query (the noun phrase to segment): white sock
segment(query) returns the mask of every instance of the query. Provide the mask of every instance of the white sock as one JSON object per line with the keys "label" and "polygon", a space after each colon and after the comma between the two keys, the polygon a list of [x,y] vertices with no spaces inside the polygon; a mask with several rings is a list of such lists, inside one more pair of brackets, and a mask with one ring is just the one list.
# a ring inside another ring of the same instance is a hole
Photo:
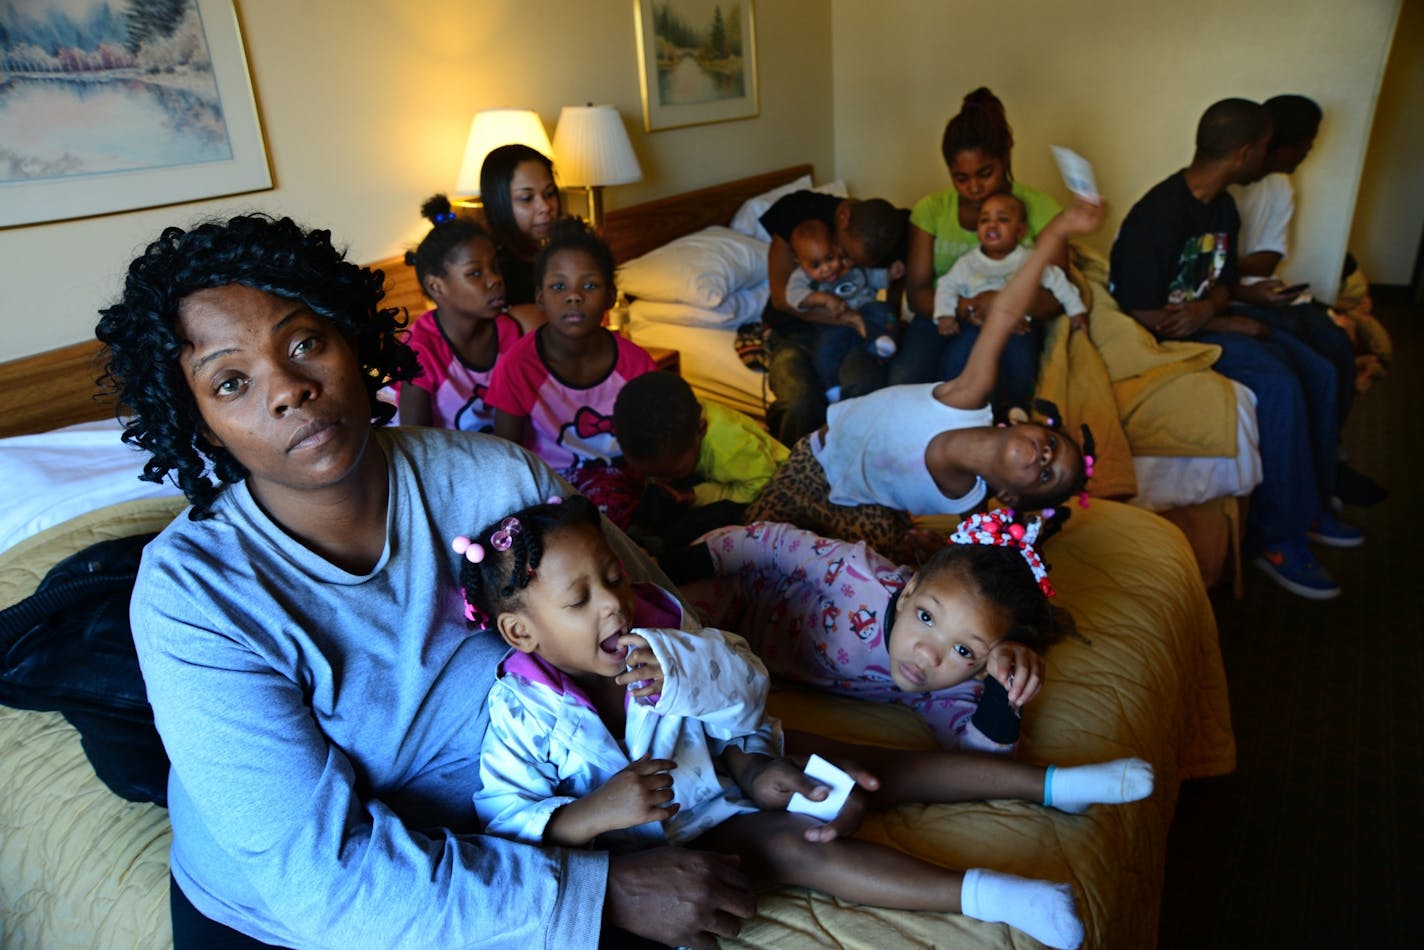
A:
{"label": "white sock", "polygon": [[1083,944],[1084,928],[1076,913],[1072,891],[1069,885],[1023,878],[985,869],[971,869],[965,873],[961,891],[961,906],[963,915],[988,922],[1006,923],[1050,947],[1073,950]]}
{"label": "white sock", "polygon": [[1118,804],[1139,800],[1150,795],[1154,787],[1153,767],[1145,761],[1137,758],[1125,758],[1102,763],[1072,767],[1049,766],[1045,779],[1044,805],[1072,813],[1080,813],[1095,803]]}

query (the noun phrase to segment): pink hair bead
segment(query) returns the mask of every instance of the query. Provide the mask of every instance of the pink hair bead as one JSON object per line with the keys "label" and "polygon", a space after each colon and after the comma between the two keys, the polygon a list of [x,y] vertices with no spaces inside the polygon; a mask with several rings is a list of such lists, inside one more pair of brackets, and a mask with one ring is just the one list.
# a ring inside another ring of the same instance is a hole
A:
{"label": "pink hair bead", "polygon": [[485,553],[483,547],[466,536],[457,536],[452,541],[452,548],[458,554],[463,554],[468,561],[477,564],[483,561]]}

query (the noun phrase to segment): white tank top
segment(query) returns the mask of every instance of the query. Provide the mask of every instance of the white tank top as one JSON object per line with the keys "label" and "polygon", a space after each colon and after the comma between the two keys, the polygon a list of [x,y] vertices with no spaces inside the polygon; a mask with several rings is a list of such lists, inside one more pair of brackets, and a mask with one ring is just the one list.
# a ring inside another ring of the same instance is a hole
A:
{"label": "white tank top", "polygon": [[958,514],[975,509],[983,500],[988,490],[982,478],[977,478],[972,489],[964,496],[950,499],[938,487],[926,466],[925,453],[930,441],[942,431],[992,425],[992,410],[987,406],[972,411],[948,407],[933,397],[934,383],[887,387],[865,396],[834,403],[827,409],[828,427],[824,439],[812,435],[811,450],[825,472],[830,485],[830,502],[841,505],[879,504],[914,514]]}

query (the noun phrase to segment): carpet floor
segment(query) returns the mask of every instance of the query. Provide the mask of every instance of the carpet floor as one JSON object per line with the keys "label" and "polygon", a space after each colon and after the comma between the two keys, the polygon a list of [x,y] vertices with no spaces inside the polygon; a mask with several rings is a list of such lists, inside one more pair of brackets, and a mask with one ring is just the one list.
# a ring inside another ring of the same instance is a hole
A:
{"label": "carpet floor", "polygon": [[1366,531],[1365,545],[1349,551],[1316,546],[1316,555],[1344,589],[1336,601],[1314,602],[1293,596],[1249,564],[1242,599],[1221,588],[1212,594],[1229,683],[1239,767],[1231,776],[1185,783],[1169,841],[1159,947],[1424,947],[1424,604],[1424,570],[1419,543],[1424,452],[1424,357],[1424,306],[1377,308],[1396,345],[1391,374],[1355,401],[1343,438],[1353,466],[1391,490],[1387,499],[1373,508],[1346,508],[1341,517]]}

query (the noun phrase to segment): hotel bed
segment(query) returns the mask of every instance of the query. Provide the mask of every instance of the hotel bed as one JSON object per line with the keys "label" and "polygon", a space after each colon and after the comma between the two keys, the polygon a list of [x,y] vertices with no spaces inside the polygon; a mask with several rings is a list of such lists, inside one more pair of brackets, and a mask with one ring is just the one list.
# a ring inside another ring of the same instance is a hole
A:
{"label": "hotel bed", "polygon": [[[1071,884],[1093,947],[1141,947],[1155,944],[1167,836],[1181,780],[1234,769],[1235,750],[1216,629],[1197,559],[1180,530],[1142,507],[1096,500],[1046,547],[1061,605],[1074,613],[1082,639],[1063,641],[1047,653],[1048,684],[1025,712],[1023,757],[1070,764],[1138,754],[1155,765],[1158,791],[1147,801],[1070,816],[1021,802],[905,807],[870,818],[863,832],[951,867],[984,866]],[[0,945],[23,947],[146,947],[167,945],[167,821],[160,806],[124,801],[101,784],[85,757],[77,734],[59,714],[0,708]],[[1034,941],[1008,928],[945,915],[874,910],[795,888],[763,894],[758,915],[730,945],[752,947],[883,946],[1029,947]],[[24,538],[0,553],[0,608],[29,595],[51,564],[95,541],[157,530],[181,510],[181,498],[98,499],[95,511],[70,509],[17,530]],[[810,172],[801,166],[609,213],[607,233],[622,262],[707,226],[725,226],[747,200]],[[6,379],[6,434],[41,431],[111,413],[92,401],[86,347],[65,354],[71,389],[53,387],[53,372],[28,372],[46,357],[0,367]],[[854,740],[927,747],[928,735],[908,711],[778,688],[771,709],[789,725]],[[719,346],[698,335],[647,340],[680,348],[683,369],[703,391],[716,394],[715,381],[759,403],[759,376],[738,376],[725,358],[736,359],[722,327]],[[413,310],[421,304],[411,274],[396,261],[383,262],[399,299]],[[49,396],[10,382],[47,379]],[[0,440],[0,465],[25,463]],[[6,675],[13,657],[0,652]]]}

